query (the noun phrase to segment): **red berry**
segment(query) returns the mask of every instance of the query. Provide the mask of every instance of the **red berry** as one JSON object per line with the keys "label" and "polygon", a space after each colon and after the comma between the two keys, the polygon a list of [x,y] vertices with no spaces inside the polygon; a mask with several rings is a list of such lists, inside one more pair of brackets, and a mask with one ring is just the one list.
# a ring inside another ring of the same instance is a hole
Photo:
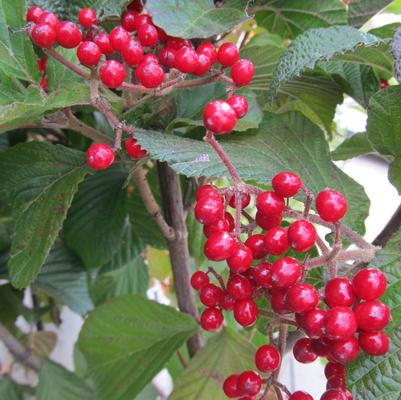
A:
{"label": "red berry", "polygon": [[324,326],[326,315],[326,311],[321,309],[316,309],[306,312],[304,315],[302,327],[305,332],[309,337],[314,338],[321,338],[324,334]]}
{"label": "red berry", "polygon": [[110,32],[109,37],[111,46],[113,47],[115,51],[122,51],[123,48],[129,45],[130,40],[130,36],[128,32],[122,27],[121,26],[117,26]]}
{"label": "red berry", "polygon": [[351,309],[344,307],[335,307],[327,311],[325,325],[325,329],[327,337],[334,340],[344,340],[354,335],[357,330],[358,326],[355,314]]}
{"label": "red berry", "polygon": [[175,67],[175,60],[176,52],[174,49],[168,48],[164,48],[160,51],[159,56],[159,60],[160,64],[168,68],[172,68]]}
{"label": "red berry", "polygon": [[53,13],[45,11],[45,12],[42,13],[38,19],[38,24],[46,24],[50,26],[55,29],[59,23],[59,20],[57,16]]}
{"label": "red berry", "polygon": [[83,27],[87,29],[91,27],[92,25],[96,24],[97,17],[96,13],[93,9],[89,8],[85,8],[80,11],[79,18],[79,22]]}
{"label": "red berry", "polygon": [[325,301],[327,305],[331,308],[338,306],[351,307],[354,303],[356,299],[351,281],[347,278],[343,277],[338,277],[328,281],[325,287]]}
{"label": "red berry", "polygon": [[165,42],[167,41],[169,37],[165,31],[161,28],[156,26],[156,27],[158,34],[159,39],[161,42]]}
{"label": "red berry", "polygon": [[331,389],[327,391],[321,396],[320,400],[347,400],[341,391],[335,389]]}
{"label": "red berry", "polygon": [[31,33],[31,37],[33,41],[38,47],[43,48],[49,48],[53,46],[56,42],[56,33],[55,29],[51,26],[47,24],[36,24]]}
{"label": "red berry", "polygon": [[131,158],[136,159],[140,159],[144,158],[148,156],[148,152],[141,147],[137,142],[138,141],[134,138],[128,138],[125,142],[125,149],[127,153]]}
{"label": "red berry", "polygon": [[265,230],[269,230],[280,225],[282,221],[282,216],[283,215],[279,214],[272,216],[266,216],[262,213],[259,211],[257,211],[255,219],[258,226]]}
{"label": "red berry", "polygon": [[154,62],[145,62],[145,58],[144,61],[136,68],[135,74],[138,80],[144,87],[149,88],[155,88],[159,86],[163,82],[164,78],[164,71],[158,63]]}
{"label": "red berry", "polygon": [[257,264],[255,268],[253,270],[253,274],[257,285],[266,288],[271,288],[272,284],[272,276],[271,278],[272,273],[271,270],[272,264],[271,264],[267,262],[262,262],[258,264]]}
{"label": "red berry", "polygon": [[191,43],[187,40],[181,38],[171,37],[167,40],[166,47],[171,48],[175,50],[178,50],[183,47],[192,47]]}
{"label": "red berry", "polygon": [[203,286],[200,292],[200,299],[202,303],[203,304],[208,307],[215,307],[219,305],[223,293],[221,288],[213,284],[210,284]]}
{"label": "red berry", "polygon": [[[251,199],[249,194],[241,192],[240,195],[240,205],[241,209],[245,209],[250,203],[250,201]],[[234,195],[230,197],[229,204],[232,208],[236,208],[236,196]]]}
{"label": "red berry", "polygon": [[267,256],[267,251],[264,240],[264,235],[262,234],[256,234],[251,236],[245,241],[245,245],[251,249],[253,256],[254,259],[261,259]]}
{"label": "red berry", "polygon": [[312,285],[305,283],[300,283],[294,285],[290,287],[287,293],[287,305],[293,312],[300,313],[313,310],[317,305],[319,301],[318,294],[316,290]]}
{"label": "red berry", "polygon": [[145,54],[142,62],[146,64],[147,63],[154,63],[159,64],[158,57],[157,59],[156,55],[149,53],[150,54]]}
{"label": "red berry", "polygon": [[127,46],[124,46],[121,51],[121,54],[123,59],[127,64],[132,66],[140,64],[143,61],[144,53],[141,43],[135,40],[130,40],[130,41]]}
{"label": "red berry", "polygon": [[241,300],[249,298],[252,294],[252,286],[247,278],[240,275],[232,275],[228,281],[227,286],[227,290],[230,295],[236,300]]}
{"label": "red berry", "polygon": [[256,206],[259,211],[265,216],[269,217],[279,215],[281,215],[284,209],[285,204],[283,198],[277,195],[276,193],[267,191],[260,193],[257,197],[256,202]]}
{"label": "red berry", "polygon": [[175,67],[180,71],[184,73],[193,73],[197,69],[198,63],[198,55],[195,50],[191,47],[185,47],[180,48],[176,53],[175,62]]}
{"label": "red berry", "polygon": [[206,184],[198,187],[196,192],[195,197],[197,201],[204,196],[219,196],[218,190],[217,187],[212,184]]}
{"label": "red berry", "polygon": [[159,38],[158,37],[158,33],[156,27],[152,24],[145,24],[141,26],[140,26],[138,30],[138,38],[141,44],[145,47],[151,47],[155,46],[158,42]]}
{"label": "red berry", "polygon": [[355,314],[358,324],[359,329],[367,332],[378,331],[384,329],[388,324],[391,318],[391,313],[389,307],[385,304],[381,302],[377,301],[366,301],[368,302],[361,303],[356,306],[354,310]]}
{"label": "red berry", "polygon": [[274,255],[280,255],[286,252],[289,248],[287,229],[279,227],[276,227],[269,230],[266,234],[264,239],[265,245],[269,254]]}
{"label": "red berry", "polygon": [[233,310],[235,302],[235,299],[226,291],[224,291],[220,301],[220,305],[224,310],[229,311]]}
{"label": "red berry", "polygon": [[389,340],[387,335],[382,331],[377,332],[361,332],[359,336],[359,344],[364,352],[369,355],[376,356],[380,356],[385,354],[389,349]]}
{"label": "red berry", "polygon": [[332,343],[331,348],[331,353],[335,360],[343,364],[348,363],[354,360],[358,357],[359,351],[359,347],[358,340],[353,336],[349,338],[341,341],[336,341]]}
{"label": "red berry", "polygon": [[105,33],[99,33],[101,34],[97,35],[94,41],[99,47],[104,55],[110,55],[114,53],[114,50],[110,43],[109,35]]}
{"label": "red berry", "polygon": [[302,274],[302,267],[300,263],[296,259],[289,257],[282,257],[274,262],[272,269],[272,281],[274,286],[280,288],[288,288],[296,283],[300,278]]}
{"label": "red berry", "polygon": [[351,392],[345,388],[346,389],[342,389],[342,393],[345,399],[346,400],[353,400],[353,397]]}
{"label": "red berry", "polygon": [[234,253],[235,249],[236,243],[235,239],[233,235],[227,232],[219,232],[209,237],[205,244],[204,249],[205,254],[208,259],[214,261],[222,261],[228,258]]}
{"label": "red berry", "polygon": [[256,304],[253,300],[247,299],[243,299],[245,300],[240,300],[235,303],[233,311],[234,317],[235,319],[240,325],[245,327],[253,325],[256,321],[258,316],[258,308]]}
{"label": "red berry", "polygon": [[107,60],[100,68],[100,77],[103,83],[110,88],[116,88],[121,86],[125,79],[126,73],[125,69],[121,63],[117,61],[113,60]]}
{"label": "red berry", "polygon": [[214,223],[220,220],[224,217],[224,203],[223,198],[216,196],[208,197],[210,196],[203,196],[197,201],[194,212],[197,220],[203,224],[207,224],[206,225]]}
{"label": "red berry", "polygon": [[241,396],[242,392],[238,388],[238,375],[231,375],[224,381],[223,386],[223,390],[226,396],[230,398],[236,398]]}
{"label": "red berry", "polygon": [[216,63],[217,59],[217,52],[215,47],[212,43],[208,41],[204,41],[199,45],[197,49],[197,53],[200,54],[206,55],[209,59],[210,61],[210,65],[212,65]]}
{"label": "red berry", "polygon": [[191,286],[192,286],[194,290],[199,291],[210,283],[210,280],[208,275],[202,271],[197,271],[192,275],[191,280]]}
{"label": "red berry", "polygon": [[383,90],[387,88],[388,86],[389,88],[389,83],[387,79],[381,78],[380,81],[380,89]]}
{"label": "red berry", "polygon": [[342,391],[346,389],[345,377],[333,377],[328,380],[326,384],[326,389],[338,389]]}
{"label": "red berry", "polygon": [[296,195],[299,191],[302,185],[302,183],[298,175],[290,172],[283,172],[274,176],[272,180],[272,185],[274,190],[279,196],[288,198]]}
{"label": "red berry", "polygon": [[83,41],[77,49],[77,56],[81,64],[88,66],[94,66],[98,64],[102,56],[101,50],[97,44],[91,41]]}
{"label": "red berry", "polygon": [[201,315],[200,319],[201,327],[205,330],[213,332],[217,331],[222,325],[224,320],[223,313],[222,315],[221,311],[216,308],[206,308]]}
{"label": "red berry", "polygon": [[284,289],[273,288],[270,292],[271,296],[270,300],[273,311],[279,314],[287,314],[291,312],[292,311],[288,309],[287,302],[287,291],[288,290]]}
{"label": "red berry", "polygon": [[136,11],[137,13],[141,13],[143,10],[143,5],[142,0],[133,0],[128,4],[127,8],[130,10]]}
{"label": "red berry", "polygon": [[225,67],[227,67],[232,66],[237,60],[238,62],[239,55],[239,51],[236,45],[232,43],[223,43],[225,44],[221,45],[218,51],[217,55],[217,59],[220,64]]}
{"label": "red berry", "polygon": [[130,10],[126,10],[122,15],[121,20],[121,24],[124,29],[129,32],[131,32],[135,31],[135,21],[138,15],[135,11]]}
{"label": "red berry", "polygon": [[255,355],[255,364],[261,372],[271,372],[275,371],[279,368],[281,360],[280,352],[274,347],[270,345],[264,345],[259,347]]}
{"label": "red berry", "polygon": [[303,391],[295,391],[289,398],[289,400],[313,400],[313,397],[309,394]]}
{"label": "red berry", "polygon": [[37,57],[37,63],[39,70],[42,74],[46,73],[47,63],[48,59],[47,56],[43,56],[45,57]]}
{"label": "red berry", "polygon": [[232,255],[227,259],[227,263],[232,273],[242,273],[249,269],[252,264],[253,260],[253,255],[252,250],[242,243],[238,243]]}
{"label": "red berry", "polygon": [[252,371],[245,371],[238,376],[238,388],[242,393],[247,394],[251,396],[257,395],[260,392],[262,384],[262,380],[261,378],[256,372]]}
{"label": "red berry", "polygon": [[234,220],[232,216],[227,212],[226,211],[223,218],[216,222],[211,224],[205,225],[203,229],[204,235],[208,238],[214,234],[220,232],[230,232],[233,230]]}
{"label": "red berry", "polygon": [[33,6],[28,9],[26,18],[28,23],[29,22],[37,23],[41,15],[45,12],[41,7],[37,6]]}
{"label": "red berry", "polygon": [[138,15],[135,19],[134,24],[136,32],[137,31],[141,28],[141,26],[149,24],[153,24],[151,17],[148,15]]}
{"label": "red berry", "polygon": [[312,345],[312,340],[307,338],[302,338],[297,341],[294,346],[293,351],[294,356],[297,361],[305,364],[310,363],[316,360],[318,356],[317,355],[313,350]]}
{"label": "red berry", "polygon": [[367,300],[374,300],[381,297],[385,293],[387,285],[387,281],[385,275],[381,271],[377,269],[368,268],[360,271],[356,274],[352,281],[356,296],[360,299]]}
{"label": "red berry", "polygon": [[254,67],[253,63],[249,60],[245,59],[241,59],[236,62],[231,68],[231,76],[236,86],[241,86],[248,85],[252,80],[254,72]]}
{"label": "red berry", "polygon": [[329,222],[335,222],[342,218],[346,214],[347,210],[347,205],[345,197],[340,193],[332,189],[326,189],[318,193],[316,200],[316,209],[322,219]]}
{"label": "red berry", "polygon": [[222,100],[216,100],[207,104],[204,110],[203,115],[203,121],[206,129],[216,134],[227,134],[231,133],[235,126],[237,121],[235,110],[226,102]]}
{"label": "red berry", "polygon": [[211,65],[210,60],[207,55],[197,53],[198,57],[197,68],[191,73],[198,76],[201,76],[209,72]]}
{"label": "red berry", "polygon": [[318,356],[323,357],[329,357],[330,355],[332,341],[329,340],[325,338],[321,338],[317,339],[313,339],[312,342],[312,346],[313,350]]}
{"label": "red berry", "polygon": [[76,24],[68,21],[65,21],[58,24],[56,30],[58,43],[63,47],[68,48],[73,48],[77,46],[82,40],[82,33]]}
{"label": "red berry", "polygon": [[232,106],[236,113],[238,119],[242,118],[247,114],[248,108],[248,103],[245,97],[239,95],[236,95],[232,96],[227,99],[227,103],[228,103]]}
{"label": "red berry", "polygon": [[345,367],[341,364],[339,363],[329,362],[326,366],[324,371],[325,373],[326,378],[329,379],[336,377],[345,378],[346,372]]}
{"label": "red berry", "polygon": [[95,170],[100,170],[108,168],[112,164],[114,160],[114,152],[112,148],[106,144],[95,143],[97,144],[93,144],[88,148],[86,156],[86,162],[89,167]]}
{"label": "red berry", "polygon": [[46,78],[44,77],[42,77],[40,83],[40,88],[44,91],[46,92],[47,90],[47,86],[48,82]]}
{"label": "red berry", "polygon": [[288,240],[291,246],[295,251],[300,252],[305,252],[311,249],[315,244],[317,235],[315,227],[309,221],[303,220],[299,220],[294,222],[289,226],[288,231]]}

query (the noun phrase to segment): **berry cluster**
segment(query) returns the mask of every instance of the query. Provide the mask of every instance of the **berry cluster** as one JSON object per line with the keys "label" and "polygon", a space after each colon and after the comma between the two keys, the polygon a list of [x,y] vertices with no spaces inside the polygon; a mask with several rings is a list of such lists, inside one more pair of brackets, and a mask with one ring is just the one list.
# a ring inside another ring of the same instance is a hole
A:
{"label": "berry cluster", "polygon": [[[204,233],[207,238],[204,248],[205,255],[211,261],[226,261],[230,273],[226,282],[212,267],[207,272],[196,271],[191,278],[191,285],[199,293],[201,302],[206,307],[200,318],[201,327],[208,331],[217,331],[224,323],[223,311],[232,311],[235,319],[241,326],[248,327],[254,325],[259,315],[270,317],[274,320],[292,324],[303,330],[307,337],[298,340],[293,349],[295,359],[302,363],[314,362],[319,356],[326,357],[330,362],[325,372],[328,377],[327,390],[320,400],[350,400],[352,396],[345,386],[345,370],[343,365],[357,358],[360,348],[370,355],[381,355],[388,351],[389,341],[383,330],[390,320],[390,308],[377,300],[386,291],[386,277],[377,269],[364,269],[357,273],[352,281],[345,277],[333,277],[327,283],[323,292],[318,292],[314,286],[304,281],[309,269],[298,260],[285,254],[289,250],[304,254],[314,247],[317,240],[317,233],[307,214],[285,226],[281,222],[289,209],[284,200],[296,195],[301,191],[310,194],[296,174],[284,171],[272,179],[273,191],[247,191],[247,184],[243,192],[224,188],[220,189],[210,184],[199,186],[196,195],[195,217],[204,225]],[[245,371],[238,375],[230,375],[223,384],[224,393],[230,398],[253,399],[260,393],[263,383],[271,383],[268,378],[264,379],[255,371]],[[340,219],[346,214],[347,204],[344,196],[335,190],[325,189],[316,196],[315,207],[322,222],[338,224]],[[271,344],[258,348],[255,357],[255,364],[260,373],[273,373],[280,366],[280,352]],[[238,206],[250,222],[234,234],[235,222],[229,207],[236,213]],[[255,203],[257,211],[254,220],[244,210],[252,201],[250,192],[256,194]],[[309,394],[299,391],[289,395],[289,400],[313,400]],[[269,301],[273,313],[258,308],[257,298],[265,297]],[[243,242],[239,233],[248,233],[247,239]],[[219,283],[211,283],[211,276],[215,277]]]}

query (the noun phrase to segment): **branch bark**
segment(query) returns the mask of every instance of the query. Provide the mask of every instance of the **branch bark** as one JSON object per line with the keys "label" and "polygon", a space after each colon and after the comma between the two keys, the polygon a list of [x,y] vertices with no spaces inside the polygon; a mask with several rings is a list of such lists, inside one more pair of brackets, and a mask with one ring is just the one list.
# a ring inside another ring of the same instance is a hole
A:
{"label": "branch bark", "polygon": [[383,229],[380,233],[374,240],[372,244],[376,246],[384,247],[395,233],[401,228],[401,204],[396,211]]}

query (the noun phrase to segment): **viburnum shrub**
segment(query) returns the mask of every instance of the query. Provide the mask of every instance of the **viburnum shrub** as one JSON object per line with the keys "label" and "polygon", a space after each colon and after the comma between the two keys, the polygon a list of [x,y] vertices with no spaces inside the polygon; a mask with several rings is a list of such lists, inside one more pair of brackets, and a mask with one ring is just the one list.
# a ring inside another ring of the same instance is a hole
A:
{"label": "viburnum shrub", "polygon": [[[11,354],[1,355],[0,398],[121,400],[166,398],[196,400],[341,400],[400,399],[400,351],[401,211],[381,223],[371,244],[365,237],[365,218],[376,216],[364,189],[332,162],[366,154],[381,155],[380,162],[389,164],[389,182],[400,191],[399,147],[401,31],[393,24],[368,32],[366,22],[390,2],[368,1],[182,1],[170,0],[62,1],[0,0],[0,130],[0,227],[0,339]],[[367,130],[348,138],[334,114],[346,95],[367,112]],[[304,383],[297,371],[313,362],[316,369]],[[310,389],[324,372],[326,390]],[[33,371],[21,378],[16,362]],[[387,201],[387,191],[374,183],[377,194]],[[65,337],[77,338],[74,348],[67,347]],[[396,4],[389,10],[401,13]],[[290,377],[288,364],[296,373]]]}

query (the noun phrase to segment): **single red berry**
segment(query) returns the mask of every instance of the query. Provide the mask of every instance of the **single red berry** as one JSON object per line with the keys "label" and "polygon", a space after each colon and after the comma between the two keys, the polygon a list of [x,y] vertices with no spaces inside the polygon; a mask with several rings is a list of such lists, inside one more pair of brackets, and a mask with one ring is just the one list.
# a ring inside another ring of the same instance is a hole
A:
{"label": "single red berry", "polygon": [[46,11],[42,13],[38,19],[38,24],[46,24],[50,26],[54,29],[56,29],[57,25],[59,24],[59,20],[57,16],[54,13]]}
{"label": "single red berry", "polygon": [[203,286],[200,291],[200,299],[202,303],[203,304],[208,307],[215,307],[219,305],[223,293],[221,288],[213,284],[210,284]]}
{"label": "single red berry", "polygon": [[297,361],[305,364],[310,363],[316,360],[318,356],[317,355],[313,350],[312,345],[312,340],[307,338],[302,338],[297,341],[294,346],[293,351],[294,356]]}
{"label": "single red berry", "polygon": [[236,45],[232,43],[223,43],[218,50],[217,57],[218,62],[223,66],[226,67],[232,66],[239,58],[239,51]]}
{"label": "single red berry", "polygon": [[326,378],[329,379],[336,377],[345,378],[346,374],[346,372],[345,368],[342,364],[338,363],[330,362],[325,366],[325,370],[324,370]]}
{"label": "single red berry", "polygon": [[352,394],[349,390],[345,388],[346,389],[342,389],[342,393],[345,399],[346,400],[353,400],[353,398]]}
{"label": "single red berry", "polygon": [[262,380],[260,376],[255,372],[253,371],[245,371],[238,376],[238,387],[241,392],[248,395],[252,396],[256,395],[260,392],[262,384]]}
{"label": "single red berry", "polygon": [[272,264],[271,264],[267,262],[262,262],[258,264],[257,264],[253,270],[254,274],[254,277],[258,286],[261,286],[265,288],[271,288],[272,286],[272,274],[271,270]]}
{"label": "single red berry", "polygon": [[266,216],[262,213],[259,211],[257,211],[255,219],[258,226],[265,230],[269,230],[280,225],[282,221],[282,215],[280,214],[275,215],[271,216]]}
{"label": "single red berry", "polygon": [[218,190],[217,187],[212,184],[206,184],[198,187],[195,194],[195,197],[197,201],[201,198],[205,196],[211,197],[212,196],[219,196]]}
{"label": "single red berry", "polygon": [[255,364],[258,369],[262,372],[271,372],[276,371],[279,367],[281,362],[281,358],[280,353],[274,346],[268,345],[264,345],[259,347],[255,354]]}
{"label": "single red berry", "polygon": [[389,349],[389,340],[387,335],[382,331],[376,332],[361,332],[359,336],[359,344],[363,351],[369,355],[376,356],[380,356],[385,354]]}
{"label": "single red berry", "polygon": [[252,264],[253,260],[253,255],[252,250],[242,243],[238,243],[232,255],[227,259],[227,263],[232,273],[242,273],[249,269]]}
{"label": "single red berry", "polygon": [[249,298],[252,294],[252,286],[248,279],[243,276],[239,275],[232,275],[228,281],[227,286],[227,290],[230,295],[236,300],[241,300]]}
{"label": "single red berry", "polygon": [[222,326],[224,319],[222,312],[216,308],[206,308],[201,315],[200,320],[201,326],[204,330],[208,331],[213,332],[217,331]]}
{"label": "single red berry", "polygon": [[302,185],[301,179],[296,174],[289,172],[283,172],[274,176],[272,180],[272,185],[274,190],[279,196],[288,198],[296,195],[299,191]]}
{"label": "single red berry", "polygon": [[208,57],[210,61],[210,65],[214,65],[216,63],[217,59],[217,52],[215,47],[212,43],[208,41],[204,41],[198,46],[197,51],[198,54],[202,54],[207,56]]}
{"label": "single red berry", "polygon": [[302,274],[302,267],[300,263],[296,259],[289,257],[282,257],[274,262],[272,269],[272,281],[274,286],[280,288],[288,288],[296,283],[300,278]]}
{"label": "single red berry", "polygon": [[126,72],[124,66],[119,62],[115,60],[107,60],[100,68],[100,77],[103,83],[110,88],[116,88],[121,86],[124,81],[126,76]]}
{"label": "single red berry", "polygon": [[43,48],[49,48],[53,46],[56,42],[56,33],[55,29],[51,26],[47,24],[36,24],[31,33],[31,37],[33,41],[38,47]]}
{"label": "single red berry", "polygon": [[130,2],[127,7],[129,9],[127,10],[132,10],[138,12],[136,13],[141,13],[143,10],[143,4],[142,0],[134,0]]}
{"label": "single red berry", "polygon": [[226,211],[223,218],[214,223],[206,225],[204,225],[203,229],[204,235],[208,238],[214,234],[220,232],[231,232],[233,229],[232,225],[234,224],[233,217],[227,212]]}
{"label": "single red berry", "polygon": [[256,202],[256,206],[259,211],[265,216],[269,217],[277,215],[281,215],[283,211],[285,206],[284,199],[273,192],[266,191],[261,193],[257,197]]}
{"label": "single red berry", "polygon": [[245,59],[241,59],[236,62],[231,68],[231,76],[236,86],[244,86],[249,84],[252,80],[254,72],[254,67],[253,63],[249,60]]}
{"label": "single red berry", "polygon": [[40,88],[44,91],[46,92],[47,91],[47,87],[48,81],[46,78],[46,77],[43,76],[41,79],[40,84]]}
{"label": "single red berry", "polygon": [[85,8],[80,11],[79,18],[79,23],[86,29],[90,28],[91,26],[96,24],[97,17],[96,13],[93,9],[89,8]]}
{"label": "single red berry", "polygon": [[76,24],[69,21],[65,21],[59,23],[56,28],[57,40],[60,45],[65,48],[73,48],[77,46],[81,43],[82,39],[82,33]]}
{"label": "single red berry", "polygon": [[149,15],[142,14],[144,15],[138,15],[135,19],[134,24],[136,32],[137,31],[139,30],[141,26],[148,24],[153,24],[152,19]]}
{"label": "single red berry", "polygon": [[300,313],[313,310],[317,305],[319,301],[318,294],[314,286],[306,283],[298,283],[289,288],[287,294],[287,305],[293,312]]}
{"label": "single red berry", "polygon": [[325,301],[327,305],[331,308],[338,306],[347,307],[351,307],[354,303],[356,299],[353,287],[351,282],[348,278],[344,277],[338,277],[328,281],[325,287]]}
{"label": "single red berry", "polygon": [[326,315],[326,311],[321,309],[316,309],[308,311],[304,314],[303,323],[302,327],[306,334],[311,338],[321,338],[324,334],[324,327]]}
{"label": "single red berry", "polygon": [[164,43],[165,42],[167,41],[169,37],[165,31],[161,28],[157,26],[156,27],[158,34],[159,40]]}
{"label": "single red berry", "polygon": [[169,37],[167,41],[166,46],[175,50],[178,50],[183,47],[192,47],[191,43],[188,40],[180,38],[174,37]]}
{"label": "single red berry", "polygon": [[273,311],[277,313],[278,314],[287,314],[291,313],[287,305],[287,290],[285,289],[274,288],[270,290],[270,301]]}
{"label": "single red berry", "polygon": [[355,275],[352,281],[356,296],[360,299],[365,300],[375,300],[381,297],[385,293],[387,286],[387,281],[385,276],[380,270],[371,268],[367,268],[360,271]]}
{"label": "single red berry", "polygon": [[295,251],[300,252],[305,252],[311,249],[315,244],[317,235],[316,230],[313,224],[308,221],[304,220],[299,220],[292,223],[291,224],[288,229],[288,240],[291,246]]}
{"label": "single red berry", "polygon": [[204,252],[206,256],[209,260],[216,261],[221,261],[225,260],[231,256],[235,252],[236,243],[235,239],[233,235],[227,232],[219,232],[209,237],[205,244],[204,248]]}
{"label": "single red berry", "polygon": [[162,49],[161,50],[159,54],[159,60],[160,64],[168,68],[174,68],[175,66],[175,60],[176,52],[174,49],[168,48],[167,47]]}
{"label": "single red berry", "polygon": [[312,346],[313,350],[318,356],[323,357],[327,357],[325,358],[331,357],[330,353],[331,349],[332,341],[328,339],[323,337],[323,338],[316,339],[312,339]]}
{"label": "single red berry", "polygon": [[236,113],[238,119],[242,118],[247,114],[248,110],[248,103],[245,97],[238,95],[233,95],[227,99],[227,103],[228,103],[232,106]]}
{"label": "single red berry", "polygon": [[203,224],[211,224],[223,219],[224,215],[224,201],[222,197],[214,196],[203,196],[197,201],[194,212],[197,220]]}
{"label": "single red berry", "polygon": [[321,396],[320,400],[347,400],[343,394],[340,390],[332,389],[331,389],[327,391]]}
{"label": "single red berry", "polygon": [[327,311],[325,323],[325,329],[327,337],[334,340],[344,340],[354,335],[358,328],[358,326],[355,314],[351,309],[344,307],[335,307]]}
{"label": "single red berry", "polygon": [[138,30],[138,38],[141,44],[145,47],[151,47],[155,46],[158,42],[159,39],[158,34],[156,27],[152,24],[145,24],[141,26],[140,26]]}
{"label": "single red berry", "polygon": [[332,389],[337,389],[342,391],[346,389],[345,377],[333,377],[328,380],[326,384],[326,388],[327,390]]}
{"label": "single red berry", "polygon": [[261,259],[267,256],[268,253],[265,244],[264,239],[264,235],[262,234],[254,234],[256,235],[249,236],[247,240],[245,241],[245,245],[251,249],[253,256],[254,259]]}
{"label": "single red berry", "polygon": [[243,274],[242,272],[242,276],[246,277],[249,281],[251,284],[253,289],[257,288],[258,286],[257,281],[256,283],[255,269],[253,268],[248,268]]}
{"label": "single red berry", "polygon": [[[250,195],[247,193],[241,192],[240,195],[240,205],[241,209],[245,209],[250,203],[250,199],[251,201]],[[236,196],[234,195],[230,197],[229,203],[230,207],[235,208],[236,208]]]}
{"label": "single red berry", "polygon": [[230,398],[237,398],[241,396],[242,392],[242,391],[238,389],[238,375],[231,375],[227,378],[226,378],[223,384],[223,390],[226,396]]}
{"label": "single red berry", "polygon": [[381,302],[377,301],[367,301],[357,305],[354,310],[355,314],[358,324],[359,329],[366,332],[379,331],[385,328],[388,324],[391,318],[391,313],[389,307],[385,304]]}
{"label": "single red berry", "polygon": [[195,50],[191,47],[182,47],[176,52],[175,63],[175,67],[180,71],[184,73],[193,73],[197,69],[198,63],[198,55]]}
{"label": "single red berry", "polygon": [[135,74],[138,80],[144,87],[149,88],[155,88],[159,86],[163,82],[164,78],[164,72],[162,68],[158,63],[154,62],[145,62],[145,58],[144,61],[136,68]]}
{"label": "single red berry", "polygon": [[224,291],[220,301],[220,305],[224,310],[229,311],[233,310],[235,303],[235,299],[226,291]]}
{"label": "single red berry", "polygon": [[359,346],[358,341],[353,335],[349,338],[344,340],[338,341],[333,342],[331,346],[331,353],[335,360],[343,364],[351,362],[357,358],[359,353]]}
{"label": "single red berry", "polygon": [[266,234],[264,238],[265,245],[269,254],[274,255],[280,255],[286,252],[289,248],[289,244],[288,240],[287,229],[280,227],[276,227],[269,230]]}
{"label": "single red berry", "polygon": [[37,63],[39,70],[42,74],[46,73],[47,64],[48,60],[47,56],[43,56],[45,57],[37,57]]}
{"label": "single red berry", "polygon": [[97,44],[93,42],[89,41],[83,41],[77,49],[77,57],[81,64],[88,66],[94,66],[98,64],[102,56],[101,50]]}
{"label": "single red berry", "polygon": [[258,308],[256,304],[253,300],[247,299],[237,301],[234,305],[233,313],[235,319],[240,325],[245,327],[253,325],[256,321],[258,316]]}
{"label": "single red berry", "polygon": [[128,32],[122,27],[121,26],[117,26],[110,32],[109,37],[111,46],[113,47],[115,51],[122,51],[123,48],[129,45],[130,40],[130,36]]}
{"label": "single red berry", "polygon": [[211,66],[210,59],[205,54],[201,54],[197,53],[198,59],[197,65],[196,69],[191,73],[198,76],[206,75],[205,74],[210,71]]}
{"label": "single red berry", "polygon": [[313,397],[309,394],[303,391],[295,391],[289,398],[289,400],[313,400]]}
{"label": "single red berry", "polygon": [[191,286],[192,286],[194,290],[199,291],[204,287],[208,285],[210,282],[209,276],[204,272],[202,271],[196,271],[191,277]]}
{"label": "single red berry", "polygon": [[347,205],[345,197],[340,193],[332,189],[326,189],[318,193],[316,200],[316,209],[322,219],[329,222],[335,222],[342,218],[346,214],[347,210]]}
{"label": "single red berry", "polygon": [[389,87],[390,86],[388,80],[383,78],[381,78],[380,81],[380,89],[383,90]]}
{"label": "single red berry", "polygon": [[159,64],[158,58],[154,54],[148,53],[149,54],[145,54],[143,59],[142,63],[154,63]]}
{"label": "single red berry", "polygon": [[114,161],[114,152],[112,148],[106,144],[97,143],[93,144],[88,148],[86,156],[86,162],[89,167],[95,170],[102,170],[108,168]]}
{"label": "single red berry", "polygon": [[129,65],[134,66],[140,64],[143,60],[144,56],[144,52],[141,43],[135,40],[130,40],[128,44],[122,48],[121,53],[123,60]]}
{"label": "single red berry", "polygon": [[131,158],[136,159],[140,159],[144,158],[148,156],[148,152],[145,150],[138,144],[136,139],[131,137],[132,138],[128,138],[125,142],[125,149],[127,153]]}
{"label": "single red berry", "polygon": [[235,110],[226,102],[222,100],[216,100],[207,104],[204,110],[203,115],[203,121],[206,129],[216,134],[227,134],[231,133],[235,126],[237,121]]}
{"label": "single red berry", "polygon": [[138,16],[137,12],[130,10],[126,10],[122,15],[121,20],[121,24],[124,29],[129,32],[131,32],[135,31],[135,21]]}
{"label": "single red berry", "polygon": [[110,43],[109,35],[106,33],[99,33],[101,34],[97,35],[94,41],[99,47],[104,55],[110,55],[114,53],[114,50]]}
{"label": "single red berry", "polygon": [[41,15],[45,12],[41,7],[37,6],[33,6],[28,9],[26,17],[28,23],[29,22],[37,23]]}

